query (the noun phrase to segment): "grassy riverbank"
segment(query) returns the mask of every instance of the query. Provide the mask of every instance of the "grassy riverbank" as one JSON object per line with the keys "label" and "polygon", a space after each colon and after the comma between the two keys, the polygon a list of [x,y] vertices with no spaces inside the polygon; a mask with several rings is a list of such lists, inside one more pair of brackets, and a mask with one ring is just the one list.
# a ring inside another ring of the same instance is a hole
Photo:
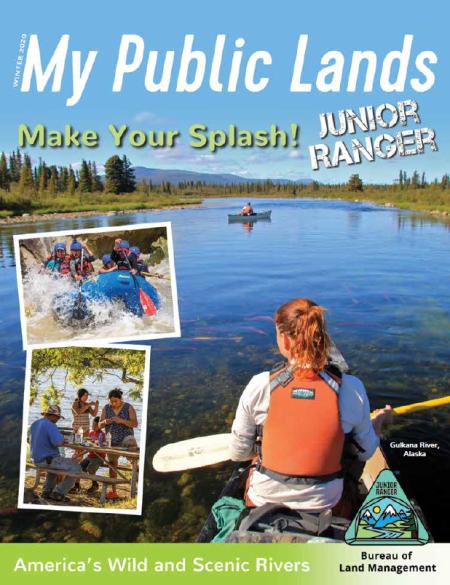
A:
{"label": "grassy riverbank", "polygon": [[0,218],[4,218],[21,215],[25,213],[32,215],[41,215],[55,213],[93,212],[128,211],[140,209],[159,209],[168,207],[198,204],[202,202],[203,196],[189,196],[182,194],[145,194],[137,192],[124,194],[98,193],[68,194],[48,195],[42,196],[36,195],[26,196],[11,192],[7,193],[3,192],[0,196]]}
{"label": "grassy riverbank", "polygon": [[425,189],[396,191],[372,189],[370,187],[361,192],[339,191],[341,192],[321,192],[321,194],[313,193],[309,196],[318,196],[327,198],[351,200],[351,201],[360,200],[369,201],[376,204],[393,206],[402,209],[407,209],[415,211],[439,213],[443,215],[450,214],[450,191],[436,190],[430,187]]}
{"label": "grassy riverbank", "polygon": [[375,204],[384,205],[421,212],[430,212],[445,215],[450,215],[450,190],[443,190],[432,185],[419,189],[406,189],[402,190],[387,186],[369,185],[362,191],[349,191],[343,186],[330,186],[322,185],[318,188],[308,185],[295,192],[272,190],[267,191],[243,192],[239,190],[228,189],[225,194],[215,186],[207,186],[202,189],[201,194],[203,198],[216,197],[222,197],[239,198],[246,201],[255,198],[300,198],[339,199],[353,201],[367,201]]}
{"label": "grassy riverbank", "polygon": [[244,190],[241,185],[232,186],[214,185],[200,185],[193,189],[173,188],[171,193],[148,193],[137,192],[122,194],[114,194],[101,192],[49,195],[20,195],[16,192],[0,192],[0,220],[24,214],[34,215],[103,212],[122,212],[199,204],[206,198],[238,198],[244,200],[259,198],[318,198],[366,201],[415,211],[432,213],[445,216],[450,214],[450,191],[432,185],[419,189],[398,189],[388,186],[369,185],[362,191],[349,191],[343,186],[320,185],[319,189],[312,185],[279,189],[275,186],[268,189]]}

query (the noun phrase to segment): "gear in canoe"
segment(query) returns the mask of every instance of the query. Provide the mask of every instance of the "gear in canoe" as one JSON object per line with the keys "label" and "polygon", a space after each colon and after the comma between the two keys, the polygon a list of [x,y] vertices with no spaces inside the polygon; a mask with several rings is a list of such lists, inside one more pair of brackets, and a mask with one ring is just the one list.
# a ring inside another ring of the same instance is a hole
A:
{"label": "gear in canoe", "polygon": [[123,303],[124,307],[131,313],[139,317],[149,313],[147,307],[143,305],[142,299],[145,299],[146,304],[150,302],[154,306],[153,314],[155,314],[160,305],[159,295],[154,287],[142,276],[134,275],[127,271],[115,271],[103,273],[89,279],[82,284],[81,289],[62,294],[56,295],[53,301],[53,311],[57,319],[71,325],[79,323],[84,325],[93,319],[93,314],[90,305],[94,302],[118,301]]}

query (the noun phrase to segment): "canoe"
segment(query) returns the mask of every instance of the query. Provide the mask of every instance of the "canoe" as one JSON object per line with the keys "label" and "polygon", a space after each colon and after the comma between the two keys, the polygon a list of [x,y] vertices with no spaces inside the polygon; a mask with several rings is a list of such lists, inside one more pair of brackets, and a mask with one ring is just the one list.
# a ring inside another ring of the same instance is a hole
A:
{"label": "canoe", "polygon": [[[140,287],[149,296],[158,310],[160,303],[159,296],[155,288],[143,277],[139,275],[132,276],[129,271],[115,271],[108,273],[99,274],[89,278],[78,287],[70,292],[56,295],[52,303],[53,313],[58,320],[70,324],[85,324],[94,318],[94,307],[96,303],[119,302],[128,311],[134,315],[142,317],[144,313],[139,296]],[[112,318],[115,311],[111,311]]]}
{"label": "canoe", "polygon": [[271,219],[271,210],[267,211],[251,214],[253,215],[230,214],[228,214],[228,221],[231,222],[237,221],[246,222],[251,222],[261,220],[267,220]]}
{"label": "canoe", "polygon": [[[358,484],[344,479],[344,491],[342,499],[332,512],[331,523],[323,535],[317,536],[307,532],[289,531],[278,532],[272,527],[267,532],[261,531],[237,529],[230,533],[225,539],[225,543],[289,543],[320,542],[343,543],[345,534],[358,510],[362,504],[380,472],[390,468],[381,447],[378,447],[372,456],[365,464],[361,463],[360,469],[364,465]],[[227,496],[243,500],[246,483],[251,466],[251,461],[237,464],[228,481],[225,485],[218,499]],[[208,516],[197,539],[199,543],[211,542],[218,531],[212,511]],[[348,367],[342,355],[334,345],[330,357],[330,364],[334,366],[338,364],[344,372],[348,371]],[[415,510],[422,522],[426,525],[422,511],[416,502],[412,500]]]}
{"label": "canoe", "polygon": [[[272,530],[268,532],[260,532],[244,530],[235,530],[228,535],[225,542],[230,543],[258,543],[275,542],[284,543],[325,542],[340,543],[344,542],[344,536],[356,511],[362,503],[379,473],[382,469],[390,469],[381,448],[377,448],[373,456],[365,465],[358,487],[358,503],[353,502],[348,504],[351,511],[348,518],[333,515],[330,526],[326,532],[326,536],[314,536],[309,533],[289,532],[285,531],[279,532]],[[243,500],[244,491],[250,465],[246,463],[237,466],[221,493],[219,497],[229,496]],[[214,516],[210,513],[198,537],[196,542],[210,542],[214,537],[217,531]],[[346,497],[344,492],[344,503]],[[417,503],[415,507],[417,512]]]}

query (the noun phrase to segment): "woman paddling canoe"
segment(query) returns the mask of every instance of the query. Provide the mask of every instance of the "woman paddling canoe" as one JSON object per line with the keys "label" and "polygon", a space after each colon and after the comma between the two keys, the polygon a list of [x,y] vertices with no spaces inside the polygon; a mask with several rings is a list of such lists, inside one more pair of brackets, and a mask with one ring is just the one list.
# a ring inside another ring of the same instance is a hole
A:
{"label": "woman paddling canoe", "polygon": [[[275,314],[277,342],[280,353],[287,361],[271,372],[263,372],[253,377],[242,394],[232,428],[231,458],[236,461],[245,461],[254,457],[255,466],[247,482],[245,498],[247,506],[262,506],[267,503],[279,503],[293,509],[309,512],[320,512],[336,505],[342,496],[343,488],[341,461],[346,437],[351,436],[358,445],[358,458],[362,461],[369,459],[379,444],[379,436],[383,422],[390,416],[391,406],[377,411],[371,420],[369,403],[363,383],[357,377],[326,369],[331,343],[326,328],[323,308],[308,299],[296,299],[281,306]],[[259,444],[255,445],[255,436],[260,438]]]}

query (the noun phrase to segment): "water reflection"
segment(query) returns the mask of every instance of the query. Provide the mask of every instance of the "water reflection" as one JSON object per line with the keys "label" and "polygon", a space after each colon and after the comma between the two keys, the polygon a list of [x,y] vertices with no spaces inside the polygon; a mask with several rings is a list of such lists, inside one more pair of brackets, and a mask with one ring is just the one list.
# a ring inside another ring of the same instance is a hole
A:
{"label": "water reflection", "polygon": [[427,227],[431,225],[440,226],[445,230],[450,231],[450,216],[446,215],[433,215],[429,213],[399,212],[397,218],[398,230],[408,227],[415,229]]}
{"label": "water reflection", "polygon": [[[396,406],[435,397],[447,393],[450,298],[447,280],[442,277],[442,267],[448,263],[448,227],[443,221],[411,220],[412,213],[360,203],[328,200],[281,199],[257,201],[259,209],[272,208],[272,222],[252,222],[252,237],[248,237],[248,226],[234,227],[225,220],[240,204],[242,200],[207,200],[202,208],[141,213],[124,216],[87,217],[32,226],[37,231],[172,220],[182,332],[182,338],[152,342],[152,374],[150,403],[148,461],[160,445],[194,436],[228,431],[239,396],[251,376],[269,367],[278,360],[272,317],[280,303],[298,296],[307,296],[325,305],[332,335],[354,372],[362,378],[367,387],[373,409],[389,402]],[[155,474],[147,464],[144,499],[148,508],[132,528],[118,519],[110,531],[106,523],[102,528],[110,540],[118,540],[118,534],[129,539],[192,540],[229,470],[223,467],[167,477]],[[400,470],[402,487],[420,502],[435,538],[448,541],[450,535],[440,519],[448,512],[446,476],[450,473],[449,409],[442,409],[398,418],[390,432],[394,440],[439,442],[440,448],[423,459],[402,457],[400,450],[386,450],[394,468]],[[1,241],[5,262],[0,285],[5,341],[1,342],[3,369],[0,416],[7,439],[0,448],[7,483],[14,493],[19,439],[13,431],[21,408],[24,357],[21,346],[15,277],[11,257],[11,234],[30,231],[30,225],[2,229]],[[32,530],[30,517],[23,517],[20,531]],[[433,482],[433,499],[429,493],[430,477]],[[162,519],[163,499],[168,512]]]}
{"label": "water reflection", "polygon": [[253,218],[247,215],[245,220],[241,219],[240,220],[232,219],[228,218],[228,223],[231,225],[241,225],[244,231],[245,232],[249,233],[253,231],[255,224],[261,223],[271,223],[271,217],[256,218],[258,217]]}

